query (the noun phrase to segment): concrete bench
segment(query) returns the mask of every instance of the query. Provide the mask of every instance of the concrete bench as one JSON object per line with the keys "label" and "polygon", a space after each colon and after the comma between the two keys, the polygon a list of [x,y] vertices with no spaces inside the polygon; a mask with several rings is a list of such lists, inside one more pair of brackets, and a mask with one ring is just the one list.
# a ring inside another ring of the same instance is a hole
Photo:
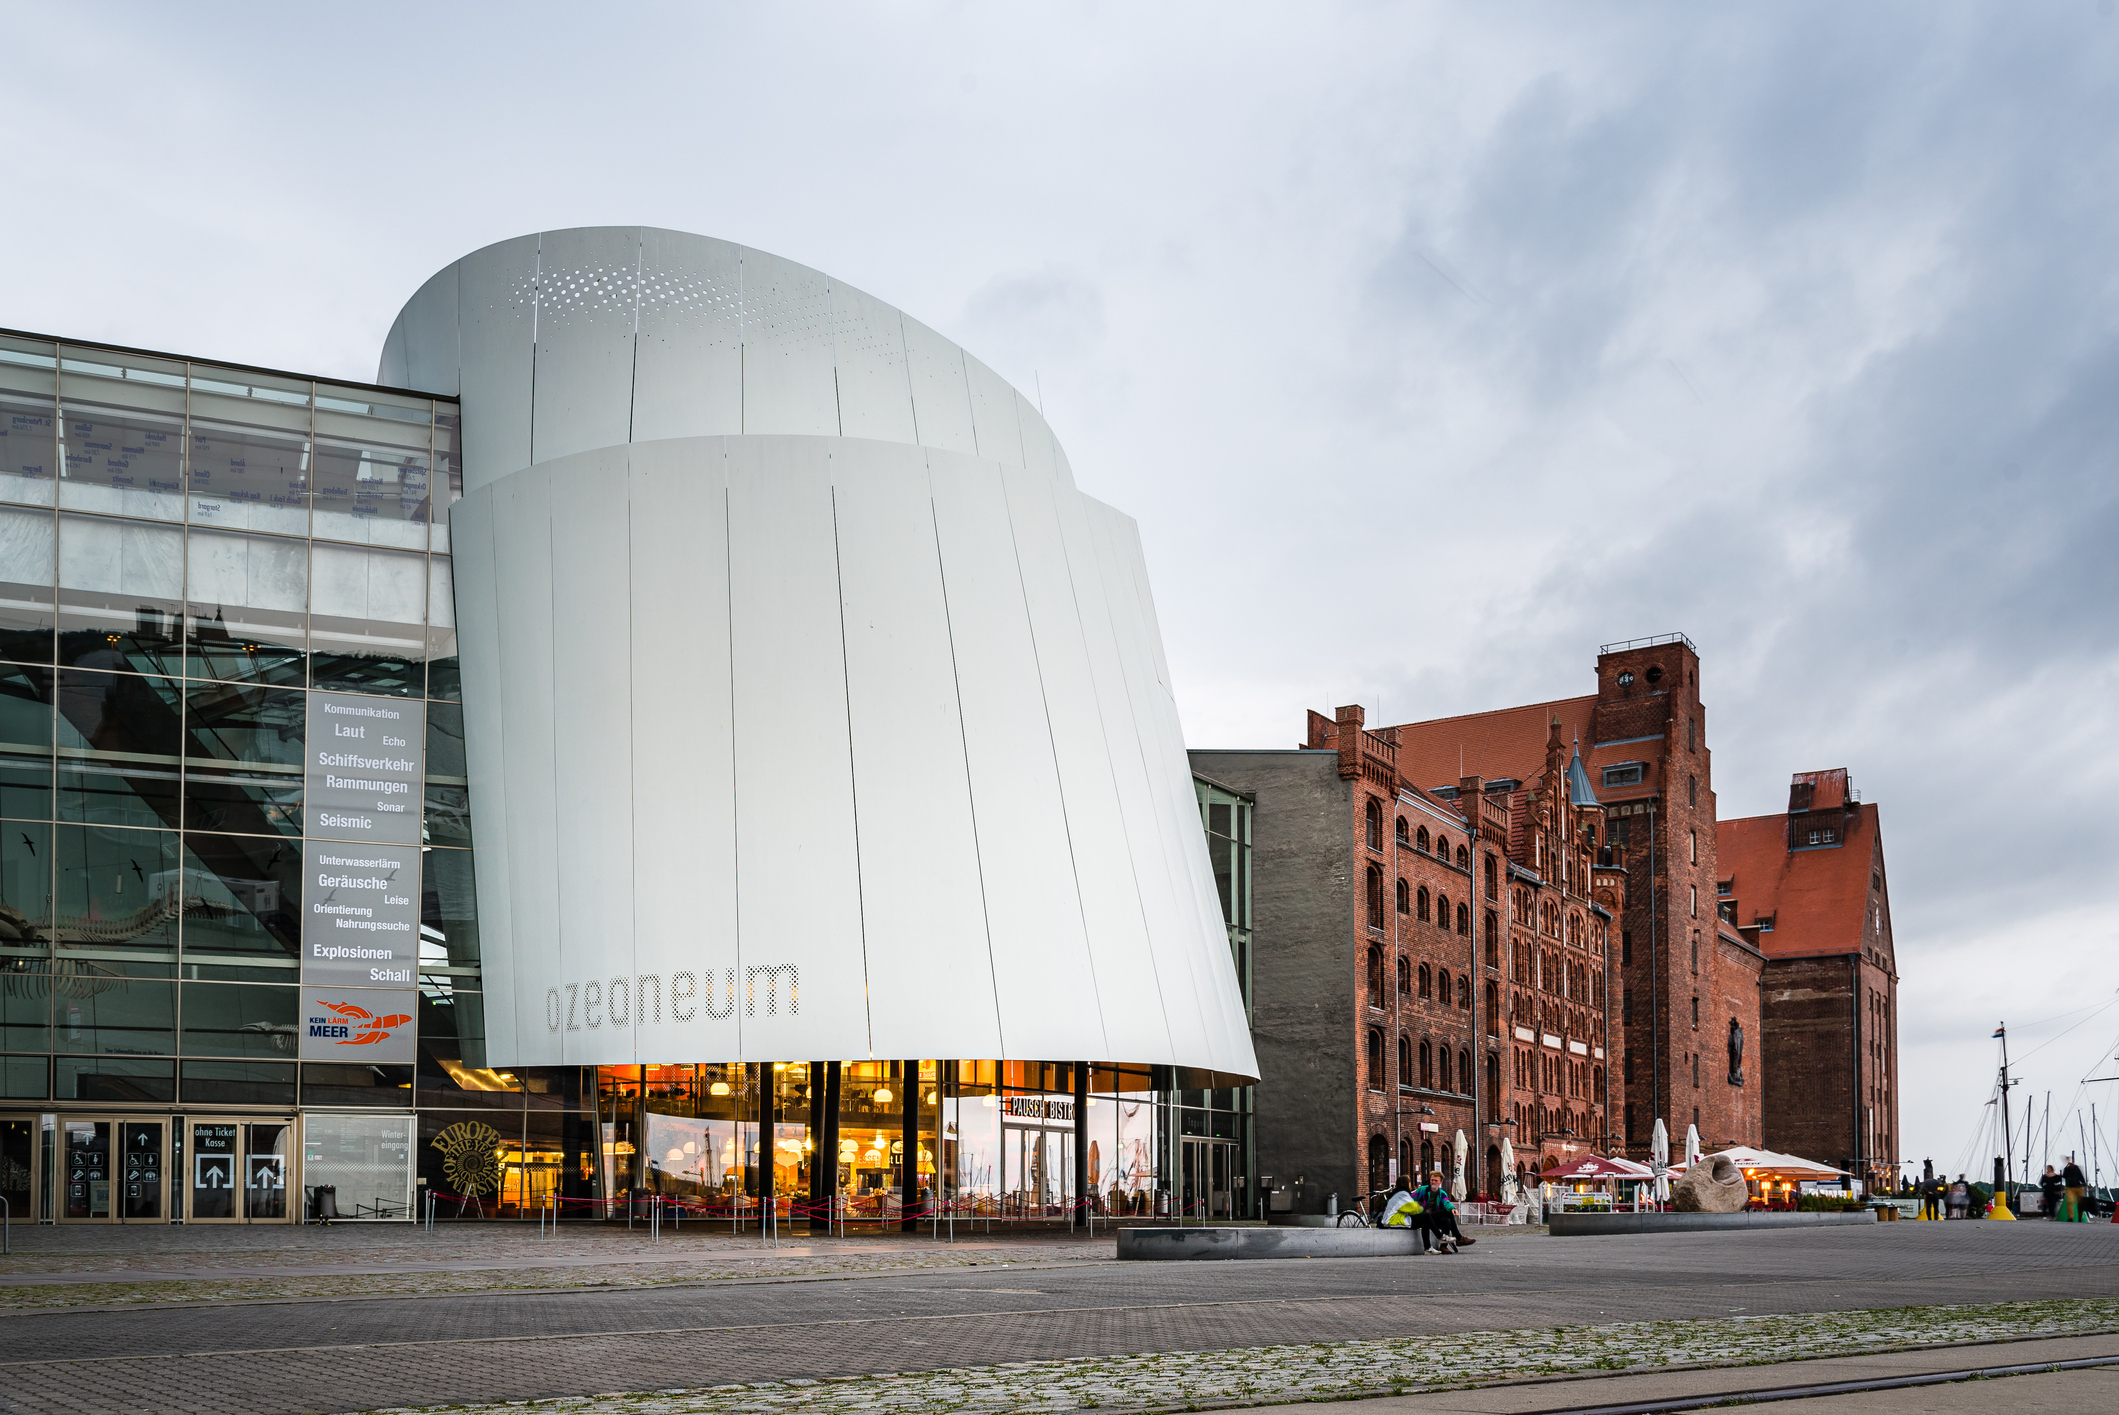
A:
{"label": "concrete bench", "polygon": [[1137,1227],[1118,1230],[1117,1257],[1121,1260],[1223,1260],[1409,1256],[1420,1252],[1417,1232],[1399,1229],[1294,1227]]}
{"label": "concrete bench", "polygon": [[1727,1230],[1744,1231],[1875,1223],[1875,1214],[1870,1210],[1847,1212],[1742,1212],[1725,1214],[1684,1212],[1606,1213],[1553,1213],[1548,1216],[1550,1236],[1610,1236],[1655,1233],[1673,1233]]}

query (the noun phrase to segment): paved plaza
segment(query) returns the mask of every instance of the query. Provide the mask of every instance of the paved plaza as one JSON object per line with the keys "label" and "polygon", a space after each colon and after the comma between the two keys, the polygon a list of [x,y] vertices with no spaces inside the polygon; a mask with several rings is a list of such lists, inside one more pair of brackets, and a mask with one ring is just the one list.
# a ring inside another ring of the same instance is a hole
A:
{"label": "paved plaza", "polygon": [[[345,1411],[820,1380],[863,1400],[884,1386],[833,1379],[1206,1352],[1261,1371],[1309,1361],[1327,1385],[1363,1341],[1425,1351],[1437,1339],[1598,1327],[1603,1335],[1570,1338],[1565,1351],[1629,1349],[1624,1366],[1697,1362],[1703,1329],[1651,1326],[1709,1319],[1732,1324],[1711,1341],[1755,1360],[1941,1341],[2119,1331],[2119,1226],[1977,1223],[1621,1238],[1496,1234],[1456,1257],[1186,1264],[1112,1262],[1110,1238],[962,1236],[955,1246],[903,1236],[783,1244],[776,1257],[748,1237],[690,1231],[651,1245],[643,1233],[577,1228],[543,1239],[532,1229],[18,1230],[18,1252],[0,1265],[12,1306],[0,1320],[0,1406],[11,1411]],[[1870,1309],[2013,1303],[2005,1312],[1865,1318]],[[160,1300],[34,1305],[63,1293],[121,1291],[147,1285]],[[273,1295],[272,1283],[299,1280],[355,1284],[354,1296]],[[699,1404],[697,1409],[833,1408],[814,1387],[803,1401]],[[1034,1370],[1027,1383],[1057,1392],[1084,1367]],[[1786,1317],[1811,1323],[1759,1343],[1760,1322]],[[193,1295],[246,1284],[261,1291],[247,1300]],[[422,1288],[466,1279],[493,1284],[478,1292]],[[1028,1408],[952,1401],[925,1408]],[[1526,1350],[1540,1339],[1522,1335],[1499,1346]],[[1289,1356],[1304,1345],[1339,1355]],[[1473,1363],[1492,1361],[1492,1337]]]}

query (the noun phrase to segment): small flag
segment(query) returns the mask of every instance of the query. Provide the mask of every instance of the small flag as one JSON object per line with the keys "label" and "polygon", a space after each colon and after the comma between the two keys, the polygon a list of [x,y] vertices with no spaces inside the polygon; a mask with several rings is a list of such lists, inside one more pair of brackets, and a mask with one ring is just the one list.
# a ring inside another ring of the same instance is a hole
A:
{"label": "small flag", "polygon": [[1999,1026],[1992,1035],[1993,1038],[2000,1038],[2004,1036],[2005,1032],[2005,1026]]}

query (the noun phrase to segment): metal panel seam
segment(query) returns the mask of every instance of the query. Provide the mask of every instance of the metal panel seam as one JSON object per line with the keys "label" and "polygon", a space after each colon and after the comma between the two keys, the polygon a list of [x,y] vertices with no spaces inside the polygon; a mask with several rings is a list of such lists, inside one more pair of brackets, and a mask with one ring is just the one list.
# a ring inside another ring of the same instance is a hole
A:
{"label": "metal panel seam", "polygon": [[1060,759],[1051,719],[1051,709],[1044,681],[1042,660],[1037,641],[1037,627],[1022,569],[1020,550],[1011,507],[1003,490],[1002,507],[1009,520],[1011,550],[1017,567],[1018,588],[1023,596],[1025,624],[1029,632],[1031,656],[1039,678],[1040,702],[1047,724],[1048,746],[1051,752],[1056,784],[1061,804],[1061,819],[1068,841],[1070,871],[1074,879],[1078,910],[1083,926],[1084,954],[1090,976],[1091,992],[1097,1001],[1097,1017],[1105,1054],[1110,1054],[1110,1042],[1095,965],[1095,949],[1090,940],[1090,923],[1080,878],[1080,867],[1073,840],[1073,822],[1067,807],[1066,773]]}
{"label": "metal panel seam", "polygon": [[[860,867],[860,821],[858,803],[858,783],[852,725],[851,678],[852,670],[846,658],[845,591],[841,562],[835,486],[829,488],[833,515],[835,585],[841,638],[842,686],[847,717],[849,788],[853,809],[851,815],[856,866],[855,871],[857,913],[861,920],[864,1018],[866,1024],[869,1058],[874,1058],[874,1035],[866,933],[864,873]],[[836,364],[834,374],[836,395]]]}
{"label": "metal panel seam", "polygon": [[[736,701],[736,664],[733,649],[735,634],[730,491],[728,485],[727,451],[725,439],[723,444],[724,548],[724,595],[731,648],[729,661],[731,873],[730,879],[732,916],[734,923],[737,978],[745,978],[742,915],[740,899],[741,885],[740,779],[737,756],[737,737],[740,729]],[[730,1008],[736,1025],[738,1065],[743,1064],[745,1053],[744,1015],[734,1004],[732,993]]]}
{"label": "metal panel seam", "polygon": [[970,758],[970,733],[964,721],[961,680],[958,669],[953,620],[947,611],[949,596],[946,560],[942,553],[938,513],[934,506],[931,477],[931,454],[923,447],[922,460],[930,475],[930,518],[934,526],[937,566],[943,591],[944,623],[950,646],[952,675],[959,715],[959,734],[963,752],[967,796],[970,800],[975,864],[979,875],[982,918],[985,922],[989,965],[989,978],[994,998],[996,1033],[1000,1040],[1000,1056],[1007,1057],[1008,1051],[1005,1036],[1006,1015],[999,993],[999,970],[993,958],[991,910],[983,864],[983,843],[977,827],[976,792]]}
{"label": "metal panel seam", "polygon": [[[1105,740],[1105,760],[1111,775],[1114,798],[1121,803],[1118,813],[1121,829],[1126,833],[1128,866],[1133,879],[1135,904],[1140,912],[1143,937],[1152,940],[1156,932],[1149,915],[1146,892],[1140,878],[1140,849],[1136,844],[1123,807],[1124,793],[1118,779],[1115,755],[1104,716],[1100,710],[1096,727]],[[1153,942],[1146,951],[1166,1038],[1174,1039],[1176,1034],[1170,1023],[1168,999],[1160,977]],[[1060,538],[1063,552],[1069,555],[1070,589],[1076,600],[1078,622],[1083,623],[1086,640],[1088,620],[1082,608],[1076,570],[1064,530]],[[1128,715],[1133,712],[1122,669],[1123,648],[1111,619],[1108,590],[1105,595],[1106,626],[1111,628],[1115,654],[1121,661],[1119,690],[1126,699]],[[1096,564],[1092,545],[1090,572],[1101,576],[1100,566]],[[1082,495],[1069,488],[1065,494]],[[1096,686],[1092,666],[1092,692]]]}

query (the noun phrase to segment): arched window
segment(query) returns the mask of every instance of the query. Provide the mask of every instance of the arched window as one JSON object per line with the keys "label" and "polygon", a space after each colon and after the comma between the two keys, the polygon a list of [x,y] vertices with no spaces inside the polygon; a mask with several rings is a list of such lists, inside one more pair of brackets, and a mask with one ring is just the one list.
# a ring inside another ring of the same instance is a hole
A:
{"label": "arched window", "polygon": [[1384,1066],[1384,1041],[1382,1031],[1371,1028],[1368,1034],[1368,1089],[1379,1092],[1385,1089]]}
{"label": "arched window", "polygon": [[1449,843],[1447,837],[1438,833],[1435,838],[1434,848],[1436,856],[1446,864],[1449,859]]}
{"label": "arched window", "polygon": [[1412,1143],[1410,1139],[1401,1139],[1399,1152],[1400,1158],[1400,1176],[1403,1180],[1412,1173],[1413,1153]]}
{"label": "arched window", "polygon": [[1430,919],[1430,898],[1428,890],[1424,886],[1418,889],[1416,896],[1416,915],[1417,919],[1424,922]]}
{"label": "arched window", "polygon": [[1423,1184],[1433,1171],[1435,1154],[1433,1142],[1424,1140],[1421,1145],[1420,1156],[1421,1164],[1417,1177]]}
{"label": "arched window", "polygon": [[1593,1099],[1601,1097],[1604,1090],[1604,1071],[1602,1066],[1597,1066],[1592,1069],[1592,1090],[1591,1095]]}
{"label": "arched window", "polygon": [[1420,1087],[1431,1088],[1433,1080],[1431,1043],[1424,1039],[1419,1043],[1419,1065]]}
{"label": "arched window", "polygon": [[1380,1008],[1385,1006],[1383,956],[1380,949],[1371,946],[1367,956],[1368,998],[1370,1006]]}
{"label": "arched window", "polygon": [[1484,961],[1487,967],[1498,970],[1499,966],[1500,932],[1498,915],[1495,910],[1489,909],[1484,911],[1484,932],[1485,936]]}
{"label": "arched window", "polygon": [[1468,1095],[1472,1089],[1472,1081],[1471,1060],[1468,1050],[1460,1050],[1458,1073],[1460,1080],[1460,1090]]}
{"label": "arched window", "polygon": [[1387,1138],[1380,1133],[1372,1136],[1369,1146],[1369,1189],[1373,1192],[1386,1188],[1389,1182],[1388,1168],[1391,1154],[1391,1148]]}
{"label": "arched window", "polygon": [[1470,979],[1465,975],[1460,974],[1458,980],[1458,994],[1460,1010],[1470,1010],[1473,994]]}
{"label": "arched window", "polygon": [[1397,961],[1396,971],[1397,977],[1397,989],[1401,1000],[1412,991],[1411,961],[1401,956]]}
{"label": "arched window", "polygon": [[1398,816],[1395,823],[1395,842],[1401,845],[1410,844],[1408,823],[1404,817]]}
{"label": "arched window", "polygon": [[1439,1088],[1445,1091],[1453,1090],[1451,1056],[1449,1048],[1439,1048],[1438,1065],[1438,1074]]}
{"label": "arched window", "polygon": [[1451,919],[1451,910],[1449,901],[1447,896],[1438,892],[1436,899],[1435,923],[1446,930],[1450,927]]}
{"label": "arched window", "polygon": [[1416,840],[1416,848],[1423,853],[1430,850],[1430,838],[1427,829],[1423,826],[1417,829]]}
{"label": "arched window", "polygon": [[1490,853],[1485,858],[1484,866],[1485,876],[1485,897],[1490,900],[1499,899],[1498,886],[1498,870],[1497,857]]}
{"label": "arched window", "polygon": [[1425,963],[1419,965],[1418,976],[1418,994],[1421,999],[1429,999],[1432,994],[1432,978],[1430,966]]}
{"label": "arched window", "polygon": [[1371,797],[1366,804],[1366,827],[1367,843],[1370,849],[1380,851],[1382,847],[1382,814],[1380,803]]}
{"label": "arched window", "polygon": [[1413,1073],[1412,1062],[1412,1050],[1410,1038],[1402,1034],[1398,1041],[1398,1069],[1399,1083],[1403,1086],[1411,1086]]}
{"label": "arched window", "polygon": [[1470,913],[1468,906],[1460,903],[1456,907],[1456,929],[1459,934],[1467,937],[1471,934]]}
{"label": "arched window", "polygon": [[1367,903],[1368,923],[1371,928],[1381,929],[1385,924],[1382,879],[1381,871],[1373,865],[1367,869]]}
{"label": "arched window", "polygon": [[1470,865],[1468,850],[1464,845],[1456,846],[1455,859],[1456,866],[1460,869],[1469,871]]}
{"label": "arched window", "polygon": [[1396,883],[1396,905],[1398,914],[1406,914],[1410,912],[1410,891],[1408,883],[1401,879]]}
{"label": "arched window", "polygon": [[1490,1036],[1498,1036],[1500,1031],[1500,1009],[1499,992],[1497,983],[1490,981],[1486,985],[1486,1023],[1487,1031]]}
{"label": "arched window", "polygon": [[1451,975],[1446,969],[1439,972],[1438,987],[1438,1000],[1441,1005],[1446,1006],[1450,1005],[1452,1000],[1452,980]]}

